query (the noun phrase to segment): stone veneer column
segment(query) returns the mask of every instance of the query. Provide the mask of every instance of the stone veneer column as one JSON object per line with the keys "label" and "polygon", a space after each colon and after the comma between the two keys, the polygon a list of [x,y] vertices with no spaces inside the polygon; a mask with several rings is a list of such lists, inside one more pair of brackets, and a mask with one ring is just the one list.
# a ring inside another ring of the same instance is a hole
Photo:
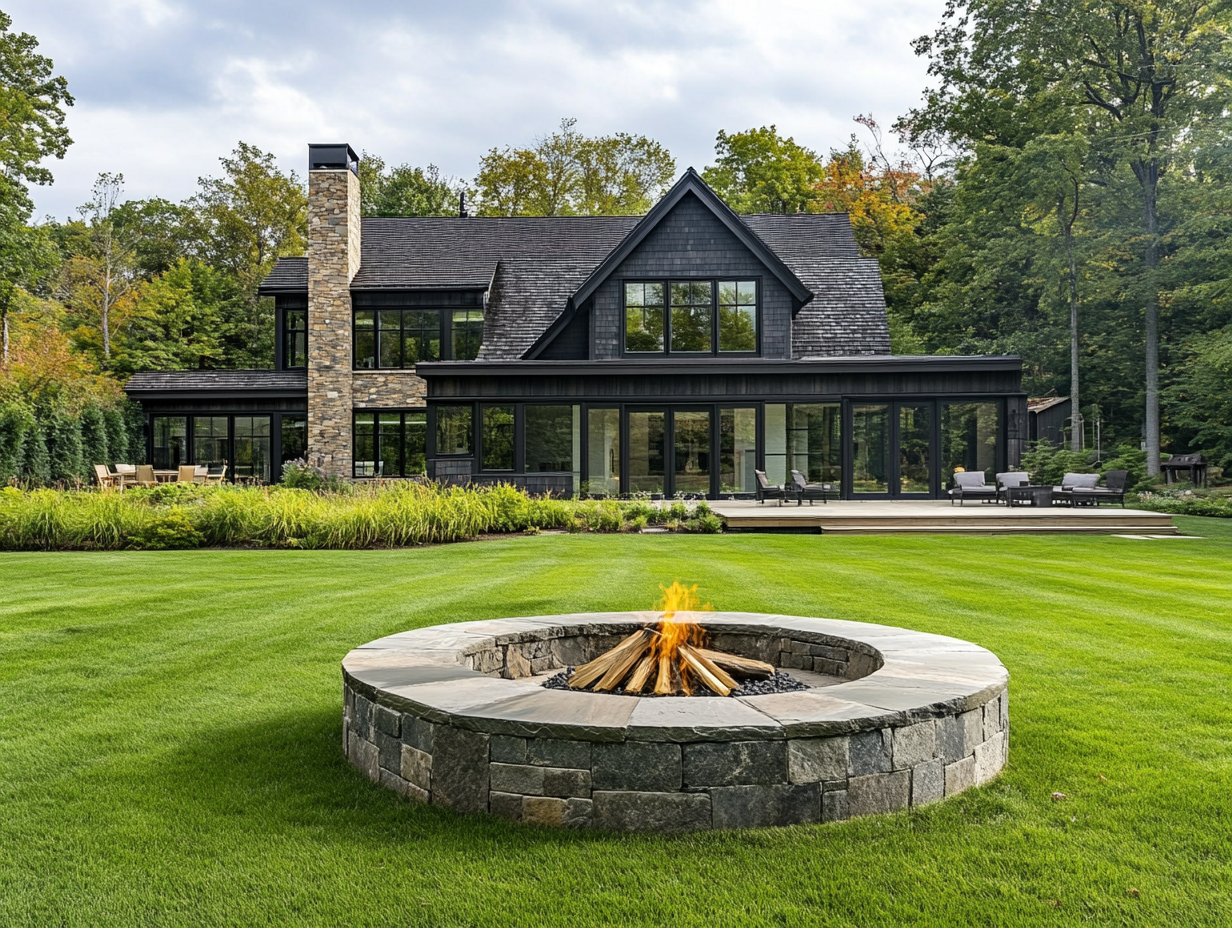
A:
{"label": "stone veneer column", "polygon": [[352,474],[352,311],[350,284],[360,267],[360,184],[357,176],[350,169],[309,170],[308,217],[308,320],[309,332],[308,387],[308,461],[349,480]]}

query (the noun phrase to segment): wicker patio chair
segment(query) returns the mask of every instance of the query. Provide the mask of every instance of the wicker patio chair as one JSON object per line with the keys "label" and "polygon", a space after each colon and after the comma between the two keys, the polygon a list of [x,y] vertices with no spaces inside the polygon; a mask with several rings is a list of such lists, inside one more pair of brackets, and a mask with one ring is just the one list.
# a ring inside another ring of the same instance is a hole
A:
{"label": "wicker patio chair", "polygon": [[95,464],[94,467],[95,478],[100,489],[112,489],[117,487],[115,476],[108,471],[106,464]]}
{"label": "wicker patio chair", "polygon": [[196,483],[196,467],[193,465],[179,465],[176,481],[178,483]]}
{"label": "wicker patio chair", "polygon": [[135,477],[130,482],[139,487],[154,487],[159,485],[152,465],[137,465]]}

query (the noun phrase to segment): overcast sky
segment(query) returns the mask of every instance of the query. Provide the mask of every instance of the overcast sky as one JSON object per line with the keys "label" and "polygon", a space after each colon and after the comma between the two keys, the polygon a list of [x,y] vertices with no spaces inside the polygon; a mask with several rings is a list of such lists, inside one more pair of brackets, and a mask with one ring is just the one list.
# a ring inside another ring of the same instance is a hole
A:
{"label": "overcast sky", "polygon": [[34,34],[77,100],[67,119],[74,143],[64,161],[52,161],[55,186],[35,189],[36,215],[69,216],[101,171],[124,172],[129,197],[182,199],[193,192],[198,175],[218,173],[217,159],[242,139],[276,155],[283,168],[304,174],[308,141],[343,141],[383,156],[387,163],[436,164],[446,173],[472,179],[481,155],[492,147],[527,144],[572,115],[586,135],[623,131],[651,136],[670,148],[680,169],[712,163],[715,133],[775,123],[780,131],[821,152],[845,144],[856,114],[871,113],[885,126],[915,103],[926,83],[925,64],[910,50],[910,40],[934,28],[945,0],[632,0],[628,2],[567,0],[388,2],[377,0],[7,0],[1,7],[13,17],[13,29]]}

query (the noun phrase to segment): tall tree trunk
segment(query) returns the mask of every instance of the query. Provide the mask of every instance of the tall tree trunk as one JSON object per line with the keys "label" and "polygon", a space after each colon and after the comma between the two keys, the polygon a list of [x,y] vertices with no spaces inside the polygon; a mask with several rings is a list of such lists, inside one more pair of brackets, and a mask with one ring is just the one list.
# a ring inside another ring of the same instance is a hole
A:
{"label": "tall tree trunk", "polygon": [[1064,197],[1058,205],[1058,213],[1063,225],[1068,271],[1071,346],[1070,351],[1071,373],[1070,400],[1071,404],[1071,451],[1082,451],[1084,440],[1084,423],[1081,415],[1080,396],[1079,359],[1078,296],[1076,262],[1073,235],[1073,227],[1078,211],[1078,187],[1075,181],[1073,207],[1067,217]]}
{"label": "tall tree trunk", "polygon": [[1144,192],[1144,215],[1147,244],[1145,259],[1147,286],[1145,309],[1145,424],[1146,466],[1148,476],[1157,476],[1160,471],[1159,339],[1159,304],[1157,274],[1158,260],[1158,238],[1157,195],[1159,176],[1159,164],[1157,158],[1137,165],[1137,173]]}
{"label": "tall tree trunk", "polygon": [[6,368],[9,362],[10,343],[9,322],[7,305],[0,312],[2,317],[3,339],[3,364]]}

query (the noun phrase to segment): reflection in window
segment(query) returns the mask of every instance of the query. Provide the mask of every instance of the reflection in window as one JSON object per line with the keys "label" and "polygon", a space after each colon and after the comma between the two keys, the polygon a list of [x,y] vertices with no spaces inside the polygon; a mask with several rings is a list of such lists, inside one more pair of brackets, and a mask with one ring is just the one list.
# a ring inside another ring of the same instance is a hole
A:
{"label": "reflection in window", "polygon": [[466,309],[462,310],[454,310],[452,314],[452,360],[468,361],[476,359],[481,347],[483,332],[483,317],[481,309]]}
{"label": "reflection in window", "polygon": [[742,493],[753,493],[756,488],[754,470],[756,466],[756,410],[752,408],[722,408],[720,412],[720,459],[719,488],[721,494]]}
{"label": "reflection in window", "polygon": [[889,493],[889,462],[890,420],[889,405],[852,405],[852,492],[857,494],[864,493]]}
{"label": "reflection in window", "polygon": [[588,479],[587,492],[591,495],[619,495],[621,491],[620,482],[620,415],[618,409],[592,409],[588,409]]}
{"label": "reflection in window", "polygon": [[486,406],[482,406],[482,470],[513,470],[515,465],[514,448],[514,407],[510,405]]}
{"label": "reflection in window", "polygon": [[357,311],[354,315],[353,344],[355,369],[371,369],[376,367],[376,313],[371,311]]}
{"label": "reflection in window", "polygon": [[755,352],[757,345],[757,302],[755,281],[719,281],[718,288],[719,335],[719,352]]}
{"label": "reflection in window", "polygon": [[193,432],[195,464],[216,468],[229,464],[230,460],[228,436],[228,417],[224,416],[206,417],[198,416],[193,418]]}
{"label": "reflection in window", "polygon": [[926,494],[931,492],[930,467],[931,425],[931,406],[899,406],[899,492],[904,493]]}
{"label": "reflection in window", "polygon": [[154,417],[153,422],[153,467],[160,469],[174,469],[183,464],[188,463],[187,417]]}
{"label": "reflection in window", "polygon": [[420,362],[432,362],[441,360],[440,312],[435,311],[405,310],[402,314],[404,352],[401,367],[411,367]]}
{"label": "reflection in window", "polygon": [[377,475],[378,457],[376,447],[376,413],[357,413],[354,418],[353,435],[353,476],[358,477],[372,477]]}
{"label": "reflection in window", "polygon": [[674,486],[677,493],[710,495],[711,454],[711,410],[675,410],[673,414],[673,436]]}
{"label": "reflection in window", "polygon": [[284,310],[283,317],[284,330],[283,335],[283,369],[293,369],[307,367],[307,309]]}
{"label": "reflection in window", "polygon": [[281,465],[292,461],[305,458],[307,450],[307,420],[305,416],[299,415],[292,416],[284,415],[281,420]]}
{"label": "reflection in window", "polygon": [[660,283],[625,283],[626,320],[625,349],[629,352],[650,352],[661,353],[664,348],[664,285]]}
{"label": "reflection in window", "polygon": [[574,468],[576,436],[575,427],[576,407],[529,405],[525,407],[525,430],[524,451],[525,471],[530,472],[571,472]]}
{"label": "reflection in window", "polygon": [[984,472],[986,482],[993,482],[997,468],[998,418],[998,403],[948,403],[941,407],[941,444],[943,489],[952,486],[953,473],[958,467],[970,472]]}
{"label": "reflection in window", "polygon": [[354,441],[353,476],[358,477],[412,477],[424,475],[426,469],[426,446],[427,414],[423,411],[397,412],[379,411],[375,412],[356,413],[354,421]]}
{"label": "reflection in window", "polygon": [[707,352],[712,350],[712,285],[710,281],[698,282],[672,282],[671,287],[670,343],[672,352]]}
{"label": "reflection in window", "polygon": [[235,477],[248,479],[266,483],[270,482],[270,437],[271,421],[269,416],[235,416],[234,421]]}
{"label": "reflection in window", "polygon": [[436,429],[436,453],[440,455],[461,455],[470,454],[472,449],[472,419],[473,411],[471,405],[444,405],[435,407]]}
{"label": "reflection in window", "polygon": [[643,492],[662,494],[664,490],[665,478],[665,459],[666,415],[665,411],[643,412],[630,411],[628,415],[629,427],[629,490],[634,493]]}

